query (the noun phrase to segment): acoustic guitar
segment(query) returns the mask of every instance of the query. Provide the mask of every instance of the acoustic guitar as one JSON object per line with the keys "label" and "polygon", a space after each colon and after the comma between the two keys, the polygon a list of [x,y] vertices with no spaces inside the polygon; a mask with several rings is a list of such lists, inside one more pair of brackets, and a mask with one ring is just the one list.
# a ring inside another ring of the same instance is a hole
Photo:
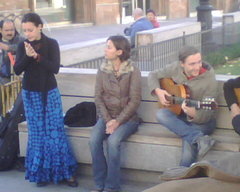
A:
{"label": "acoustic guitar", "polygon": [[237,98],[237,101],[239,105],[240,103],[240,88],[234,88],[234,92]]}
{"label": "acoustic guitar", "polygon": [[177,84],[170,78],[162,78],[164,79],[160,79],[160,84],[161,88],[167,91],[172,96],[166,96],[166,99],[171,102],[171,105],[166,107],[167,106],[164,106],[159,102],[160,107],[163,108],[167,108],[173,112],[174,113],[178,115],[182,112],[181,104],[185,101],[186,101],[186,105],[190,107],[195,107],[198,111],[198,109],[211,110],[215,110],[217,107],[217,103],[216,103],[214,98],[210,97],[207,97],[200,101],[189,99],[190,93],[189,88],[188,90],[187,86],[181,84]]}

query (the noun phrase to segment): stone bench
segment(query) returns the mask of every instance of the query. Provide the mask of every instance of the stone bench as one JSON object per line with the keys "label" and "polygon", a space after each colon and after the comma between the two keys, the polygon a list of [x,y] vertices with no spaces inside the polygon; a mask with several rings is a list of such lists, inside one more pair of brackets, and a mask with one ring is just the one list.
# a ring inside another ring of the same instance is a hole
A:
{"label": "stone bench", "polygon": [[[142,72],[142,99],[141,104],[137,112],[144,122],[139,126],[139,130],[122,143],[121,150],[121,160],[122,168],[127,168],[137,170],[156,172],[161,172],[170,167],[178,165],[181,153],[181,139],[164,127],[159,125],[156,121],[155,116],[158,105],[156,99],[150,95],[147,84],[147,80],[148,72]],[[94,101],[94,88],[95,84],[96,70],[90,69],[74,69],[62,68],[60,74],[57,75],[58,85],[62,96],[64,112],[65,111],[76,104],[85,101]],[[229,76],[217,76],[219,83],[219,105],[217,117],[217,128],[212,136],[219,142],[209,152],[205,157],[205,159],[212,160],[224,155],[228,155],[232,153],[239,152],[240,144],[240,136],[235,133],[231,125],[231,120],[229,112],[223,97],[223,93],[222,88],[223,82],[230,78]],[[91,164],[91,157],[88,144],[91,131],[91,127],[72,128],[66,127],[67,132],[73,147],[74,152],[79,163]],[[25,122],[19,125],[20,152],[21,156],[25,156],[27,139],[27,127]]]}

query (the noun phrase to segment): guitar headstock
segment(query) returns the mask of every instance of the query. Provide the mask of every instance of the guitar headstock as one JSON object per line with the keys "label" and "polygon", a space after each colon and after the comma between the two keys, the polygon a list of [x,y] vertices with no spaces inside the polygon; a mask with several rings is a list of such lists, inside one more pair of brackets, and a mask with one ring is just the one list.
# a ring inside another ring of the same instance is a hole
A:
{"label": "guitar headstock", "polygon": [[200,109],[209,110],[213,110],[217,109],[218,105],[214,98],[210,97],[207,97],[203,99],[200,103]]}

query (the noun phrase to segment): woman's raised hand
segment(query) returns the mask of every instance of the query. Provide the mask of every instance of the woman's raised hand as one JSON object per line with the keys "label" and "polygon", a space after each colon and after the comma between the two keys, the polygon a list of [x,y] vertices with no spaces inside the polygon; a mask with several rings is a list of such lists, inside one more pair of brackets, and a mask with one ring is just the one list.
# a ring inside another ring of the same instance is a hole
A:
{"label": "woman's raised hand", "polygon": [[24,42],[26,54],[27,56],[32,57],[35,59],[37,58],[37,54],[33,47],[31,46],[32,45],[26,42]]}

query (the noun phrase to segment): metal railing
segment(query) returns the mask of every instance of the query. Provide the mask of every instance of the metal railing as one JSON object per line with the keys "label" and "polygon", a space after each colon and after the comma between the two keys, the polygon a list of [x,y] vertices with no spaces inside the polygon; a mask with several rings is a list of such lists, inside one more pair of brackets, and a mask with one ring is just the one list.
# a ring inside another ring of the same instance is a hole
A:
{"label": "metal railing", "polygon": [[186,45],[190,45],[195,46],[200,49],[201,49],[201,33],[192,34],[190,35],[186,35],[183,33],[182,37],[180,37],[168,40],[161,42],[139,47],[132,50],[132,59],[136,64],[139,68],[140,70],[145,71],[151,71],[155,69],[162,68],[167,65],[175,62],[178,61],[178,52],[180,48]]}
{"label": "metal railing", "polygon": [[85,61],[75,64],[70,65],[67,67],[76,68],[91,68],[95,69],[99,68],[99,67],[104,60],[105,60],[104,57],[99,57],[97,58]]}
{"label": "metal railing", "polygon": [[[137,48],[132,49],[131,54],[131,58],[139,68],[142,71],[150,71],[155,69],[164,67],[165,65],[170,64],[178,60],[178,52],[181,47],[185,45],[193,45],[199,48],[200,50],[201,46],[201,33],[198,33],[190,35],[185,35],[184,32],[182,37],[176,38],[161,42],[139,47]],[[76,64],[70,65],[67,67],[80,68],[93,68],[95,69],[99,67],[104,60],[104,57],[100,57],[86,61],[81,62]]]}
{"label": "metal railing", "polygon": [[1,100],[1,114],[4,118],[6,114],[6,113],[11,110],[18,95],[21,90],[21,80],[22,79],[18,78],[6,84],[2,85],[0,85],[1,95],[0,94]]}

